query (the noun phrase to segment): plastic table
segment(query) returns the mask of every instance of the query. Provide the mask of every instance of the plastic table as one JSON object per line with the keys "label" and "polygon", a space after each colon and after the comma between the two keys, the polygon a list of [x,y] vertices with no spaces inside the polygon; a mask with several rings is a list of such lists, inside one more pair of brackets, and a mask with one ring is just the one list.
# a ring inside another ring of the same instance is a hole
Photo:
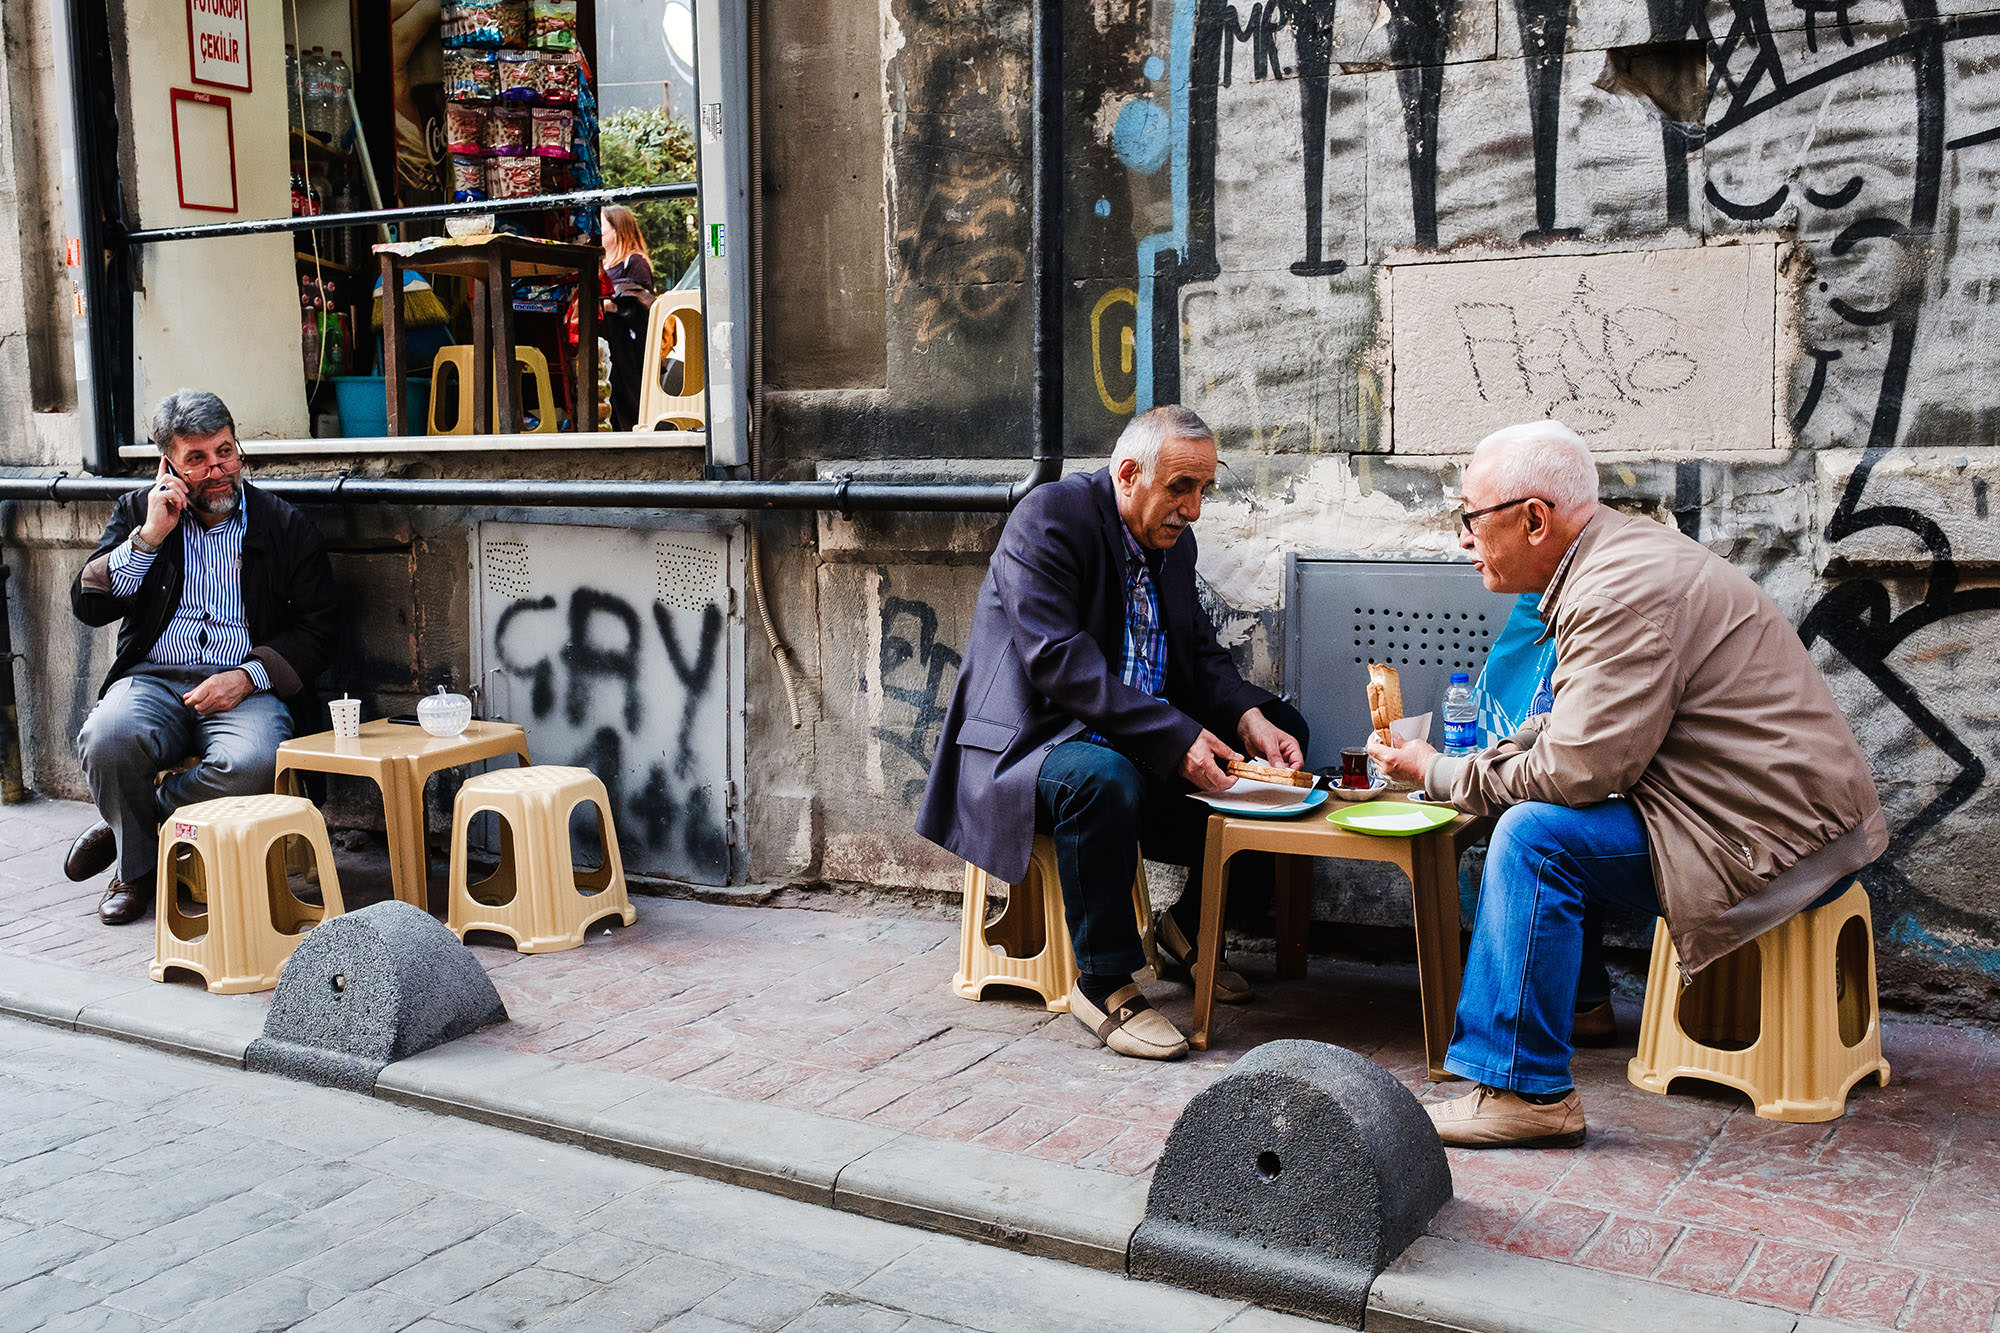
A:
{"label": "plastic table", "polygon": [[437,738],[415,725],[379,719],[362,723],[358,738],[340,739],[331,730],[286,741],[277,750],[276,787],[280,793],[299,794],[299,774],[308,771],[364,777],[376,783],[382,794],[394,898],[428,911],[427,846],[423,801],[426,780],[438,771],[509,754],[516,755],[523,766],[531,762],[523,728],[519,724],[474,720],[461,735]]}
{"label": "plastic table", "polygon": [[1433,1081],[1449,1080],[1441,1065],[1452,1034],[1462,972],[1458,913],[1457,864],[1464,851],[1489,832],[1492,820],[1461,814],[1449,824],[1413,837],[1381,837],[1349,831],[1330,823],[1325,816],[1339,806],[1330,801],[1300,815],[1277,820],[1212,812],[1207,823],[1202,921],[1196,951],[1192,1047],[1207,1050],[1226,896],[1228,860],[1244,850],[1277,853],[1277,975],[1283,980],[1304,975],[1310,910],[1310,868],[1305,858],[1324,857],[1380,862],[1397,866],[1410,877],[1427,1066]]}

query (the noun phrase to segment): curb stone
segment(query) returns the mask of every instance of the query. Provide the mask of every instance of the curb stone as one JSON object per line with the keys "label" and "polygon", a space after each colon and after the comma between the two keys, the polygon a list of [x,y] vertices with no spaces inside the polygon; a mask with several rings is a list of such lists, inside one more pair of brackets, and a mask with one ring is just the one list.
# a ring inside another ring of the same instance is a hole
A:
{"label": "curb stone", "polygon": [[[451,1043],[385,1067],[373,1094],[384,1100],[904,1225],[932,1230],[1098,1269],[1124,1273],[1130,1238],[1144,1214],[1147,1182],[758,1102],[744,1102],[615,1071],[600,1071],[547,1057]],[[1849,1333],[1855,1326],[1426,1235],[1387,1268],[1369,1290],[1366,1333],[1687,1333],[1688,1329],[1727,1328],[1734,1333]],[[249,1043],[262,1034],[264,1006],[254,999],[116,977],[0,953],[0,1015],[102,1036],[240,1068]]]}

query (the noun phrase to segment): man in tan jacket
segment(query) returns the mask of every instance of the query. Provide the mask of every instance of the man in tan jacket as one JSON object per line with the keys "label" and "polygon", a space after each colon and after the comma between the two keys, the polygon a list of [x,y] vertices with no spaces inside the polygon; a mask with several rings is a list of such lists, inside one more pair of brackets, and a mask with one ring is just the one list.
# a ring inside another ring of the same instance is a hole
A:
{"label": "man in tan jacket", "polygon": [[1557,421],[1512,426],[1481,441],[1464,473],[1460,540],[1493,592],[1542,592],[1538,613],[1558,643],[1553,707],[1508,740],[1469,758],[1444,757],[1423,741],[1369,747],[1382,768],[1471,813],[1497,815],[1446,1069],[1480,1084],[1470,1095],[1428,1106],[1442,1139],[1460,1146],[1576,1146],[1584,1137],[1584,1116],[1570,1076],[1570,1027],[1586,903],[1621,904],[1664,916],[1689,976],[1840,887],[1887,847],[1887,829],[1867,765],[1849,726],[1784,613],[1741,572],[1671,527],[1599,506],[1595,466],[1583,441]]}

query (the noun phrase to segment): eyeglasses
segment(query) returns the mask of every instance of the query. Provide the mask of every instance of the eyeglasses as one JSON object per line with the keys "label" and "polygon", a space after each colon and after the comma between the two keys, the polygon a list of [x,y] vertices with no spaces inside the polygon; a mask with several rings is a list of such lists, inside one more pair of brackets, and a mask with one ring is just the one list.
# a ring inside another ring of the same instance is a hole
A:
{"label": "eyeglasses", "polygon": [[1524,496],[1504,503],[1477,510],[1467,511],[1461,508],[1458,513],[1458,524],[1462,533],[1469,536],[1472,532],[1471,520],[1521,505],[1533,500],[1538,500],[1546,505],[1551,503],[1539,496]]}
{"label": "eyeglasses", "polygon": [[206,477],[214,473],[227,471],[241,464],[240,447],[231,439],[217,445],[211,457],[206,461],[183,466],[177,470],[188,480]]}

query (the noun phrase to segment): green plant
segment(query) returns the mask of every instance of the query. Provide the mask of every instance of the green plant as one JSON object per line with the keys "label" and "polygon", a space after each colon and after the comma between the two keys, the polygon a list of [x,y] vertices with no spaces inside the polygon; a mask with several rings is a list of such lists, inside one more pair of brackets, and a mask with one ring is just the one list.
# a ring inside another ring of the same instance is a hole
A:
{"label": "green plant", "polygon": [[[608,188],[694,180],[696,172],[696,143],[688,121],[670,116],[664,108],[632,108],[605,117],[600,126],[599,155],[604,185]],[[633,208],[652,255],[657,285],[669,287],[700,254],[695,201],[677,199],[636,204]]]}

